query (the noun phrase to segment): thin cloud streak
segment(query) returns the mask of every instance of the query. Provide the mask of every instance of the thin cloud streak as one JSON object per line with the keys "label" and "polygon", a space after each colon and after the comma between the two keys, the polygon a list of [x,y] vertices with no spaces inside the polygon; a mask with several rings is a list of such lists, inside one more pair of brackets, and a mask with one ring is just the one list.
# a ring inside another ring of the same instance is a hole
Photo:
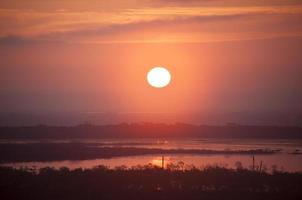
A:
{"label": "thin cloud streak", "polygon": [[163,19],[167,20],[181,17],[214,16],[224,16],[246,14],[302,14],[302,6],[275,6],[271,7],[164,7],[156,9],[151,8],[137,9],[127,9],[117,13],[115,12],[77,12],[67,11],[47,12],[43,12],[31,10],[0,9],[1,30],[0,35],[19,35],[17,34],[32,35],[48,32],[63,32],[78,29],[79,27],[87,26],[84,28],[89,28],[95,26],[103,26],[115,24],[121,24],[136,23],[142,21],[149,21]]}
{"label": "thin cloud streak", "polygon": [[[164,20],[142,21],[134,23],[122,24],[116,24],[68,31],[42,34],[37,37],[27,39],[23,37],[19,38],[15,36],[3,37],[0,43],[9,44],[17,44],[21,41],[22,45],[24,40],[36,42],[57,42],[88,43],[192,43],[209,42],[232,41],[259,39],[266,39],[284,37],[296,37],[302,35],[302,28],[299,28],[300,20],[300,15],[293,16],[281,15],[277,18],[271,15],[267,15],[245,14],[247,15],[219,16],[181,17],[168,20]],[[229,26],[230,20],[234,26]]]}

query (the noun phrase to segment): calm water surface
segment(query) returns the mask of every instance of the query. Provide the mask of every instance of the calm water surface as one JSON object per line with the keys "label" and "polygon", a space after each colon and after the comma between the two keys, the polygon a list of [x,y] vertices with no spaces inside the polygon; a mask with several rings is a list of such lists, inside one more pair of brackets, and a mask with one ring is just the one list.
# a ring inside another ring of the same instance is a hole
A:
{"label": "calm water surface", "polygon": [[[1,140],[0,143],[41,143],[45,142],[58,143],[80,142],[89,145],[94,145],[102,147],[128,147],[151,148],[174,149],[199,149],[222,150],[231,150],[233,151],[240,150],[263,149],[280,150],[280,153],[269,155],[255,155],[255,166],[259,165],[261,161],[266,169],[270,170],[274,167],[288,171],[302,171],[302,140],[266,140],[219,139],[192,139],[178,140],[149,139],[109,140],[24,140]],[[7,163],[1,164],[6,166],[21,167],[34,167],[38,168],[45,167],[53,167],[58,168],[63,167],[67,167],[71,169],[78,168],[90,168],[99,165],[104,165],[112,168],[123,165],[128,166],[145,165],[150,164],[160,166],[162,165],[162,155],[145,155],[141,156],[134,156],[118,157],[107,159],[101,159],[70,161],[35,162],[13,163]],[[172,163],[184,162],[186,166],[193,165],[199,167],[204,167],[210,165],[216,165],[225,166],[231,168],[235,168],[235,163],[241,162],[242,166],[248,168],[252,166],[252,155],[225,155],[221,154],[209,155],[171,154],[173,155],[164,155],[164,165],[166,166]]]}

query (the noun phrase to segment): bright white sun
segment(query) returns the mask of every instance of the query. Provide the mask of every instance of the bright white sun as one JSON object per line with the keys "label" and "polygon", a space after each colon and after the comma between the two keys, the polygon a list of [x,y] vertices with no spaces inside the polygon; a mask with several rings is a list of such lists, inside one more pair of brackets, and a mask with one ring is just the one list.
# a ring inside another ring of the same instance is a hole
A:
{"label": "bright white sun", "polygon": [[171,75],[169,71],[165,68],[161,67],[154,67],[148,72],[147,76],[147,80],[150,85],[157,88],[162,88],[166,86],[170,83],[171,79]]}

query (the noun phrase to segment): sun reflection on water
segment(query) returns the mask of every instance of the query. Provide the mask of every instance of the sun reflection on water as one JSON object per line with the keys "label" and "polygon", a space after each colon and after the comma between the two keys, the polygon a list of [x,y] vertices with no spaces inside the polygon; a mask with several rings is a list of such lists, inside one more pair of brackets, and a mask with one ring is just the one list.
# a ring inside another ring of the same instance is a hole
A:
{"label": "sun reflection on water", "polygon": [[158,156],[156,157],[155,157],[149,162],[153,165],[158,167],[162,167],[166,168],[169,163],[171,163],[171,158],[168,156]]}

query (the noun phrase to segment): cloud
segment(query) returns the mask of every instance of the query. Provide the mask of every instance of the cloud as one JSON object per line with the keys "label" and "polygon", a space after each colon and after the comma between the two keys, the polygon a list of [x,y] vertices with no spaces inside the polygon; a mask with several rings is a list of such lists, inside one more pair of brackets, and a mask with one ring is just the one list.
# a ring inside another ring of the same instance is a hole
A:
{"label": "cloud", "polygon": [[262,0],[243,0],[245,1],[239,0],[150,0],[150,2],[156,5],[161,5],[177,6],[182,5],[209,6],[265,6],[286,5],[301,5],[302,3],[300,0],[268,0],[270,1]]}
{"label": "cloud", "polygon": [[3,37],[0,37],[0,45],[16,45],[31,44],[36,42],[35,40],[27,39],[21,37],[15,36],[7,36]]}
{"label": "cloud", "polygon": [[51,33],[41,36],[45,39],[58,39],[76,42],[108,43],[141,42],[199,42],[222,41],[236,40],[257,39],[283,37],[296,37],[302,35],[302,28],[300,22],[302,15],[290,15],[286,14],[280,15],[247,13],[243,14],[226,15],[184,16],[177,16],[169,18],[156,18],[152,20],[130,22],[132,23],[111,24],[104,26],[96,26],[89,28],[78,29],[70,31]]}
{"label": "cloud", "polygon": [[[211,36],[217,40],[224,40],[223,34],[228,34],[228,37],[240,39],[243,33],[251,38],[255,37],[267,37],[274,32],[279,36],[298,35],[301,31],[301,26],[296,22],[300,20],[302,15],[302,6],[241,6],[225,7],[221,6],[205,7],[180,7],[141,8],[130,8],[121,10],[118,12],[101,12],[91,11],[79,12],[66,9],[53,12],[44,11],[9,9],[0,9],[0,36],[5,38],[2,43],[21,44],[24,39],[12,42],[17,39],[11,36],[12,35],[22,38],[33,38],[34,42],[37,40],[48,40],[76,42],[90,41],[115,42],[140,41],[160,41],[164,40],[168,41],[191,41],[208,40]],[[251,32],[255,35],[251,37]]]}
{"label": "cloud", "polygon": [[61,43],[65,41],[51,38],[44,38],[38,37],[28,38],[20,36],[13,35],[10,35],[6,36],[0,37],[0,45],[10,45],[14,46],[27,45],[39,44],[54,43]]}

